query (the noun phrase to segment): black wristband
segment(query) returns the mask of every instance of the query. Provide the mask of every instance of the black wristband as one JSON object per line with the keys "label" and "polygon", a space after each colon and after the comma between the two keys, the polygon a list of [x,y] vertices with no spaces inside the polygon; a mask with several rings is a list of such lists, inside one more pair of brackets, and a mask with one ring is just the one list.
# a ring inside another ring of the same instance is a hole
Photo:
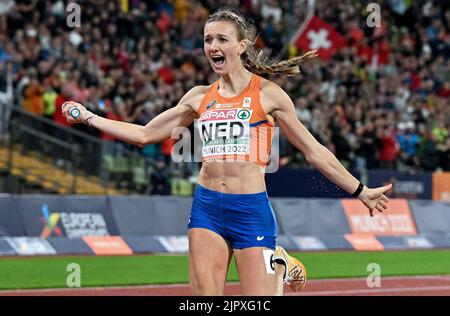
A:
{"label": "black wristband", "polygon": [[356,197],[360,196],[359,195],[362,191],[364,187],[364,186],[360,181],[358,187],[356,190],[352,195],[352,197],[356,198]]}

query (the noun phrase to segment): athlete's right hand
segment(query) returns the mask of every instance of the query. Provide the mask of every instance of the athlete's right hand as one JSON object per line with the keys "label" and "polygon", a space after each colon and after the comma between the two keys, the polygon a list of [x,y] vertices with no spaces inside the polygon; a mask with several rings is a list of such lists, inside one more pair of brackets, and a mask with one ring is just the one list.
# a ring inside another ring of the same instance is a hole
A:
{"label": "athlete's right hand", "polygon": [[94,114],[86,109],[84,106],[79,103],[72,101],[68,101],[62,104],[62,113],[65,118],[66,118],[67,122],[71,124],[80,123],[87,124],[87,120],[88,118],[93,116]]}
{"label": "athlete's right hand", "polygon": [[373,211],[377,209],[380,213],[387,209],[388,198],[386,197],[385,193],[392,189],[392,183],[389,184],[382,187],[370,188],[364,186],[363,190],[358,197],[369,210],[370,217],[373,217]]}

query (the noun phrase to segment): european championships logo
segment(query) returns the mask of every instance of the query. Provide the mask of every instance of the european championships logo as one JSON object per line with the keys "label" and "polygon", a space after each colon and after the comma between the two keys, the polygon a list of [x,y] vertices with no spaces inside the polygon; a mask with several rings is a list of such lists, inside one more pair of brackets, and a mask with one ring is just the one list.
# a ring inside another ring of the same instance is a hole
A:
{"label": "european championships logo", "polygon": [[41,233],[40,237],[42,238],[46,238],[50,237],[53,233],[60,237],[64,236],[61,230],[57,225],[58,223],[60,218],[60,214],[55,212],[56,213],[50,213],[48,207],[48,205],[44,204],[41,209],[41,214],[42,212],[43,217],[40,217],[40,221],[45,225]]}

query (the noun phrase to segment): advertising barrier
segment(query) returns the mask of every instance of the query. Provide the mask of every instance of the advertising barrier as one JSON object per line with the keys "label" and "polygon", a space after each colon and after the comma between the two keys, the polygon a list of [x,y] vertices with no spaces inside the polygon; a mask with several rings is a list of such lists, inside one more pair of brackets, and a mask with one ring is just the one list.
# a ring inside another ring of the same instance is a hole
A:
{"label": "advertising barrier", "polygon": [[342,206],[339,200],[335,199],[317,199],[283,198],[272,198],[271,203],[276,213],[279,226],[278,232],[282,229],[283,233],[295,235],[309,235],[344,234],[350,232],[345,215],[342,210]]}
{"label": "advertising barrier", "polygon": [[175,253],[184,253],[188,252],[189,248],[188,249],[189,244],[187,236],[183,235],[184,236],[158,236],[157,238],[158,240],[168,252]]}
{"label": "advertising barrier", "polygon": [[432,183],[433,187],[432,192],[432,199],[436,201],[443,201],[450,202],[450,172],[434,172],[432,176]]}
{"label": "advertising barrier", "polygon": [[424,249],[433,248],[433,244],[425,237],[417,236],[413,236],[411,237],[404,237],[404,239],[406,242],[409,248],[414,249]]}
{"label": "advertising barrier", "polygon": [[413,235],[417,235],[417,229],[410,209],[407,200],[403,199],[390,199],[387,208],[381,216],[376,209],[374,212],[375,216],[371,217],[367,209],[360,200],[354,199],[343,199],[341,201],[351,229],[352,233],[368,233],[380,236],[392,236]]}
{"label": "advertising barrier", "polygon": [[432,234],[445,234],[450,232],[450,203],[440,202],[436,202],[428,200],[410,200],[409,203],[411,207],[418,229],[421,233]]}
{"label": "advertising barrier", "polygon": [[192,202],[192,198],[186,197],[142,196],[110,197],[110,204],[112,213],[120,235],[131,236],[147,236],[150,232],[154,235],[181,235],[187,233],[187,228]]}
{"label": "advertising barrier", "polygon": [[123,236],[123,240],[127,243],[134,253],[158,253],[167,252],[166,248],[162,245],[156,236]]}
{"label": "advertising barrier", "polygon": [[370,170],[368,173],[368,187],[377,187],[385,185],[389,183],[393,183],[393,188],[389,195],[392,198],[421,199],[431,199],[432,195],[432,174],[424,172],[416,173],[411,173],[386,170]]}
{"label": "advertising barrier", "polygon": [[22,219],[26,235],[45,238],[54,237],[81,238],[85,236],[100,236],[117,235],[117,230],[108,205],[106,197],[70,196],[36,195],[30,195],[28,196],[16,196],[14,199],[15,206]]}
{"label": "advertising barrier", "polygon": [[15,206],[14,201],[9,195],[0,196],[0,236],[24,236],[25,234],[24,229],[23,231],[22,221],[18,212]]}
{"label": "advertising barrier", "polygon": [[296,244],[292,239],[290,235],[278,235],[277,238],[277,245],[278,245],[289,251],[292,250],[298,249],[298,248]]}
{"label": "advertising barrier", "polygon": [[433,245],[433,248],[450,248],[450,234],[443,235],[439,234],[441,235],[426,235],[427,240]]}
{"label": "advertising barrier", "polygon": [[345,235],[345,239],[352,245],[355,250],[360,251],[380,251],[384,250],[384,246],[383,245],[373,234],[367,233],[354,233],[352,234],[347,234]]}
{"label": "advertising barrier", "polygon": [[325,244],[318,237],[312,236],[294,236],[292,237],[295,242],[300,250],[309,251],[326,250],[327,248]]}
{"label": "advertising barrier", "polygon": [[14,250],[17,254],[25,256],[30,255],[54,255],[58,252],[52,247],[48,241],[42,238],[30,237],[9,237],[5,239]]}
{"label": "advertising barrier", "polygon": [[[0,256],[19,255],[51,255],[58,254],[121,255],[155,253],[187,253],[189,246],[187,235],[187,228],[192,200],[190,197],[134,196],[94,197],[50,196],[39,195],[11,196],[3,195],[0,199],[0,232]],[[311,251],[344,250],[369,251],[412,249],[450,248],[450,203],[430,200],[411,200],[391,198],[388,204],[388,209],[381,214],[375,210],[375,217],[370,217],[367,209],[359,199],[342,199],[270,198],[277,221],[277,244],[291,251]]]}
{"label": "advertising barrier", "polygon": [[408,248],[408,244],[407,243],[403,238],[386,236],[378,236],[377,238],[381,243],[383,246],[385,250],[399,250],[403,249]]}
{"label": "advertising barrier", "polygon": [[320,236],[320,238],[328,250],[353,250],[353,247],[348,241],[345,237],[345,234],[341,235],[326,235]]}
{"label": "advertising barrier", "polygon": [[[316,170],[310,169],[294,169],[284,168],[279,170],[275,173],[270,173],[266,174],[266,183],[267,191],[270,197],[286,197],[309,198],[347,198],[351,196],[346,192],[337,186]],[[350,171],[356,178],[360,178],[360,173],[356,171],[352,170]]]}
{"label": "advertising barrier", "polygon": [[117,236],[89,236],[87,237],[83,237],[84,242],[87,244],[96,255],[130,255],[134,253],[131,249],[121,237]]}
{"label": "advertising barrier", "polygon": [[7,256],[16,255],[16,253],[14,250],[7,241],[8,240],[2,239],[0,239],[0,256]]}
{"label": "advertising barrier", "polygon": [[72,239],[57,237],[49,237],[47,240],[50,244],[55,250],[58,254],[65,255],[88,254],[93,255],[94,253],[88,245],[81,239]]}

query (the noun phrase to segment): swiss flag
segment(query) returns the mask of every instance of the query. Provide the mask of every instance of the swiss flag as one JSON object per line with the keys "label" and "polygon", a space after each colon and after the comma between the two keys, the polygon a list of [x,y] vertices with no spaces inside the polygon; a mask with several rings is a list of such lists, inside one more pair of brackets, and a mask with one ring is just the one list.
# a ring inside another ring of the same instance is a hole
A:
{"label": "swiss flag", "polygon": [[336,51],[347,45],[345,38],[340,34],[330,25],[325,22],[317,16],[312,16],[306,23],[302,25],[294,38],[294,41],[297,48],[305,51],[316,50],[318,51],[318,57],[325,61],[330,59]]}

